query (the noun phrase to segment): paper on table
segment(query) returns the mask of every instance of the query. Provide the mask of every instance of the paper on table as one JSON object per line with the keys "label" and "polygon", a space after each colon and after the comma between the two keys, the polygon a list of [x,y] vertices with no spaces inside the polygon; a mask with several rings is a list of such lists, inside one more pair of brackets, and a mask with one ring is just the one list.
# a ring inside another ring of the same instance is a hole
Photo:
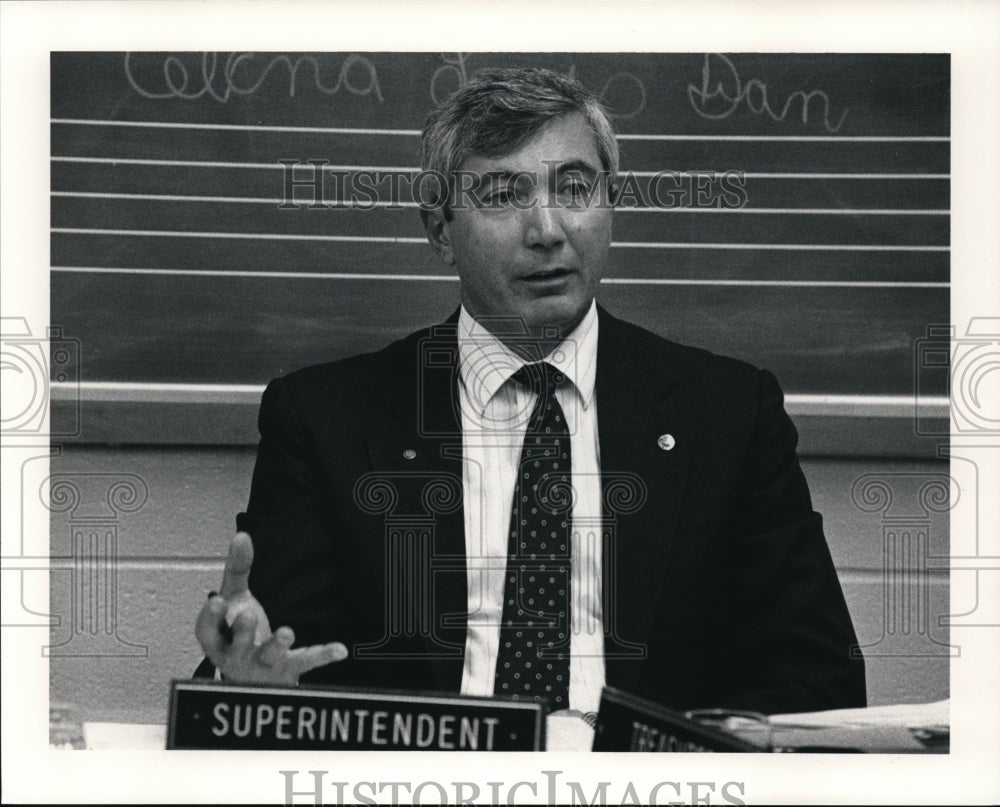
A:
{"label": "paper on table", "polygon": [[776,725],[797,726],[901,726],[909,728],[944,727],[949,726],[950,706],[950,699],[924,704],[900,704],[796,714],[771,715],[771,722]]}
{"label": "paper on table", "polygon": [[585,721],[581,713],[564,710],[547,715],[546,721],[546,751],[590,751],[593,745],[594,733],[594,728]]}
{"label": "paper on table", "polygon": [[858,751],[870,753],[910,753],[947,752],[949,747],[949,700],[925,704],[907,704],[784,715],[772,715],[773,741],[776,749],[795,752],[814,751]]}
{"label": "paper on table", "polygon": [[84,728],[87,750],[164,750],[166,743],[166,726],[162,724],[129,724],[106,722],[86,722]]}

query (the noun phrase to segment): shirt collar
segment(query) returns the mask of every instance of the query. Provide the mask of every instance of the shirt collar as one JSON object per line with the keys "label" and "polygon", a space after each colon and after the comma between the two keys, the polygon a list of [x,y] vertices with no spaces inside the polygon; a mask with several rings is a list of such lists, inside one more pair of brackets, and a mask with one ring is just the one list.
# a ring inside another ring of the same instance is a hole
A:
{"label": "shirt collar", "polygon": [[[491,332],[468,313],[463,304],[460,311],[458,327],[459,375],[469,397],[482,417],[488,403],[506,382],[523,366],[530,363],[511,350]],[[598,320],[596,302],[592,300],[591,305],[584,317],[574,330],[543,359],[562,371],[573,384],[585,409],[589,408],[594,396],[598,334]]]}

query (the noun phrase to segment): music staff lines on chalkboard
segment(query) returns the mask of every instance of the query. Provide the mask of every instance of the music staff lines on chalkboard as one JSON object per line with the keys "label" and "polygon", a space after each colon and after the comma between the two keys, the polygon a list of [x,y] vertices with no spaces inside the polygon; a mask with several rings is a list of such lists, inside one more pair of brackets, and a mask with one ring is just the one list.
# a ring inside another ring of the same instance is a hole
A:
{"label": "music staff lines on chalkboard", "polygon": [[[146,149],[160,145],[171,149],[160,130],[165,130],[173,139],[172,148],[189,143],[195,150],[235,152],[269,142],[277,145],[280,150],[296,152],[329,149],[333,138],[343,138],[342,142],[362,145],[367,152],[405,148],[411,156],[415,156],[419,132],[415,130],[330,127],[291,127],[172,122],[136,122],[54,118],[50,124],[59,127],[77,127],[78,131],[71,133],[73,140],[84,145],[99,144],[109,151],[122,144]],[[946,160],[950,138],[945,136],[838,136],[678,135],[621,133],[617,136],[628,154],[633,149],[673,149],[657,155],[690,151],[692,145],[714,144],[715,154],[724,153],[731,144],[743,144],[745,148],[764,146],[806,145],[813,148],[800,153],[820,154],[828,147],[845,148],[907,144],[915,148],[940,146],[933,154]],[[374,144],[365,141],[371,137],[386,138]],[[409,140],[405,147],[396,144]],[[65,130],[55,130],[60,137]],[[874,150],[875,154],[892,152]]]}
{"label": "music staff lines on chalkboard", "polygon": [[[167,128],[228,131],[258,131],[262,132],[373,135],[419,137],[420,129],[379,129],[346,127],[262,125],[185,122],[53,118],[49,122],[53,124],[153,128]],[[726,141],[733,140],[756,141],[843,142],[950,142],[949,136],[926,136],[802,135],[734,135],[700,134],[635,134],[619,133],[615,136],[621,141]]]}
{"label": "music staff lines on chalkboard", "polygon": [[[140,159],[124,157],[102,157],[52,156],[51,161],[55,163],[69,163],[117,165],[143,165],[168,167],[179,166],[206,168],[274,169],[285,170],[281,163],[230,162],[158,159]],[[832,179],[876,180],[883,179],[905,180],[914,179],[949,179],[950,175],[946,173],[834,173],[810,172],[803,173],[785,172],[743,172],[744,176],[753,178],[806,179],[827,180]],[[383,165],[329,164],[324,166],[325,170],[359,171],[363,170],[404,172],[415,174],[419,172],[419,168]],[[639,177],[655,177],[663,171],[632,170],[632,174]],[[680,171],[693,175],[697,170]],[[303,167],[309,164],[304,162]]]}
{"label": "music staff lines on chalkboard", "polygon": [[[717,212],[736,213],[767,213],[784,216],[801,215],[866,217],[948,215],[944,208],[868,207],[843,205],[842,190],[834,196],[842,205],[838,207],[772,207],[759,203],[760,191],[767,191],[765,186],[755,186],[752,197],[748,194],[735,205],[719,206],[717,198],[704,205],[671,205],[653,204],[640,193],[632,196],[629,204],[619,205],[623,213],[660,211],[680,214]],[[74,163],[111,166],[118,171],[126,166],[247,170],[284,171],[287,180],[289,162],[312,171],[354,175],[352,179],[362,172],[412,174],[418,169],[387,164],[364,165],[356,163],[330,164],[326,161],[313,160],[315,166],[287,159],[284,163],[188,160],[177,160],[120,156],[66,156],[56,154],[53,163]],[[725,171],[740,181],[821,179],[825,181],[859,179],[875,182],[900,179],[913,180],[942,180],[947,178],[947,173],[870,173],[741,171]],[[212,201],[221,204],[244,204],[277,197],[252,195],[143,193],[125,190],[118,194],[106,191],[92,196],[85,191],[60,190],[54,176],[55,196],[62,197],[148,201],[204,202]],[[674,181],[704,178],[706,170],[661,169],[657,171],[633,169],[627,171],[627,180],[646,179],[648,188],[658,189],[664,177]],[[416,207],[415,203],[405,199],[383,202],[370,196],[358,203],[348,199],[321,200],[324,207],[342,209],[403,209]],[[165,178],[151,174],[146,178],[151,185],[163,182]],[[789,193],[786,188],[785,198],[803,200],[803,192]],[[732,158],[720,159],[719,165],[738,164]],[[213,175],[211,179],[213,186],[220,184],[221,176]],[[251,179],[251,183],[260,191],[260,179]],[[273,193],[276,183],[272,182],[268,189]],[[918,191],[917,196],[923,198],[927,195]],[[293,178],[297,169],[291,168]]]}
{"label": "music staff lines on chalkboard", "polygon": [[[426,243],[415,199],[386,193],[389,183],[369,181],[373,192],[350,196],[365,174],[415,177],[420,126],[433,98],[485,66],[530,63],[570,72],[601,93],[615,114],[627,184],[616,213],[614,246],[602,293],[605,304],[656,332],[754,360],[775,370],[791,393],[911,395],[913,340],[921,335],[915,323],[947,321],[950,250],[949,64],[947,55],[747,54],[132,54],[112,53],[51,54],[51,249],[53,318],[88,344],[87,380],[190,384],[259,384],[286,368],[375,348],[455,306],[456,279],[443,272]],[[175,343],[200,346],[198,363],[170,359]],[[316,206],[314,171],[327,183]],[[697,181],[711,190],[699,201]],[[660,198],[648,193],[659,180]]]}
{"label": "music staff lines on chalkboard", "polygon": [[[164,237],[320,241],[338,242],[351,241],[371,243],[425,244],[425,239],[421,237],[387,236],[355,236],[324,234],[252,233],[196,231],[142,230],[128,230],[89,228],[71,228],[53,227],[50,232],[58,234],[79,234]],[[712,249],[735,250],[805,250],[848,251],[947,252],[950,248],[942,246],[875,245],[766,244],[674,242],[619,242],[611,243],[612,248],[627,249]]]}
{"label": "music staff lines on chalkboard", "polygon": [[[688,208],[648,206],[644,207],[619,207],[620,213],[707,213],[790,215],[950,215],[950,210],[912,209],[856,209],[830,208],[820,209],[798,208],[758,208],[746,207],[734,208],[708,207],[702,208],[696,207]],[[51,196],[60,197],[188,202],[208,202],[242,204],[265,204],[277,206],[288,202],[280,197],[241,197],[99,192],[77,191],[52,191]],[[422,206],[416,201],[376,201],[367,204],[331,202],[326,205],[328,209],[382,207],[390,209],[403,208],[419,210]]]}
{"label": "music staff lines on chalkboard", "polygon": [[[194,270],[190,269],[81,267],[51,267],[57,272],[82,274],[167,275],[203,277],[226,277],[323,280],[350,280],[440,282],[458,283],[458,275],[426,275],[378,274],[335,272],[301,272],[287,271],[279,272],[239,270]],[[608,285],[664,285],[687,286],[752,286],[824,288],[947,288],[949,283],[925,282],[868,281],[756,280],[673,279],[669,278],[638,279],[634,278],[604,278],[601,283]]]}

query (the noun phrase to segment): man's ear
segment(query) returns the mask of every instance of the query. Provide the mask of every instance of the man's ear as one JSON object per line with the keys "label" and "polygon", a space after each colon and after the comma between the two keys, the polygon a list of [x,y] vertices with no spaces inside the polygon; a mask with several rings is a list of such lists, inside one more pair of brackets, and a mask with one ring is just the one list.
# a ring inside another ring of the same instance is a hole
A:
{"label": "man's ear", "polygon": [[444,263],[449,266],[455,266],[455,257],[452,249],[449,229],[451,224],[445,214],[443,204],[430,209],[422,208],[421,214],[429,242]]}

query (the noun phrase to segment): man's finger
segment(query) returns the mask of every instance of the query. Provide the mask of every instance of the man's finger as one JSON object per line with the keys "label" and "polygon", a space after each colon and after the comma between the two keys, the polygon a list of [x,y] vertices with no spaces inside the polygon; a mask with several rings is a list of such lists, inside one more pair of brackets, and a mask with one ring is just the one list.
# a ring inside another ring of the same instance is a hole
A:
{"label": "man's finger", "polygon": [[227,603],[220,597],[216,596],[206,601],[198,615],[195,627],[195,635],[204,652],[214,661],[218,654],[225,650],[227,643],[225,639],[226,632],[222,629],[226,624],[226,613]]}
{"label": "man's finger", "polygon": [[324,645],[315,645],[290,651],[289,660],[296,675],[301,675],[313,669],[330,663],[342,661],[348,657],[347,647],[338,641]]}
{"label": "man's finger", "polygon": [[294,633],[289,627],[280,627],[272,636],[256,650],[256,659],[261,665],[267,667],[273,667],[283,660],[295,639]]}
{"label": "man's finger", "polygon": [[248,580],[254,556],[252,541],[249,535],[244,532],[238,532],[232,539],[225,565],[223,579],[220,593],[223,598],[232,598],[248,590]]}
{"label": "man's finger", "polygon": [[239,612],[232,624],[233,637],[232,646],[233,653],[240,657],[249,657],[255,645],[255,636],[257,621],[256,615],[251,612]]}

